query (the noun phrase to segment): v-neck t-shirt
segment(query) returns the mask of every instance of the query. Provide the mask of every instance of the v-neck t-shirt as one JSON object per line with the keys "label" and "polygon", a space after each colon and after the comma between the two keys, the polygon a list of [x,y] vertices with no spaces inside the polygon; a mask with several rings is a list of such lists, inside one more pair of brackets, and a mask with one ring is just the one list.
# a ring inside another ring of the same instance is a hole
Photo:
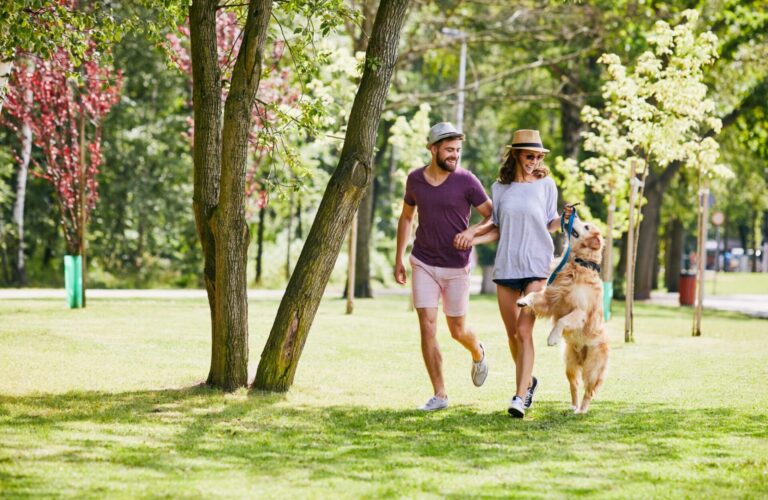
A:
{"label": "v-neck t-shirt", "polygon": [[453,245],[454,236],[468,228],[472,208],[481,205],[489,199],[477,177],[470,172],[460,167],[450,173],[440,185],[434,186],[429,183],[424,174],[426,166],[410,172],[407,179],[404,198],[404,202],[411,206],[416,206],[418,213],[418,223],[412,255],[427,265],[448,268],[462,268],[468,265],[471,250],[458,250]]}
{"label": "v-neck t-shirt", "polygon": [[500,232],[493,274],[493,279],[516,279],[549,276],[550,263],[554,257],[554,245],[547,227],[550,222],[557,218],[557,188],[551,177],[546,177],[530,182],[512,182],[508,184],[494,183],[491,188],[493,204],[492,220]]}

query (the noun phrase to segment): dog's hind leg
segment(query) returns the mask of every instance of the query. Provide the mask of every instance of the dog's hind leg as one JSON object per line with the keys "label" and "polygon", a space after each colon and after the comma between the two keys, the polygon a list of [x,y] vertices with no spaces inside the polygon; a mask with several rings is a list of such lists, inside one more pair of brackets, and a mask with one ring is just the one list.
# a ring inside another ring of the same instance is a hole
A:
{"label": "dog's hind leg", "polygon": [[577,411],[579,407],[578,395],[579,381],[581,376],[580,355],[570,346],[566,346],[564,356],[565,360],[566,374],[569,384],[571,396],[571,409]]}
{"label": "dog's hind leg", "polygon": [[556,321],[553,328],[548,337],[547,343],[550,347],[556,345],[560,342],[563,333],[565,329],[573,330],[577,330],[582,328],[586,320],[586,313],[580,309],[576,309],[563,316]]}
{"label": "dog's hind leg", "polygon": [[602,384],[607,370],[609,347],[607,343],[602,343],[589,348],[584,364],[583,374],[584,388],[584,396],[579,411],[581,413],[587,413],[591,401]]}

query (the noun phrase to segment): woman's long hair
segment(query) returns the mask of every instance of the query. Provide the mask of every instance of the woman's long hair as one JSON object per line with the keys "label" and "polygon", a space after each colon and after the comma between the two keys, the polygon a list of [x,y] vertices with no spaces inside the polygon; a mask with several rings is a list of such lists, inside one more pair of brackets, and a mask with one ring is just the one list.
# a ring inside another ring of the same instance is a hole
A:
{"label": "woman's long hair", "polygon": [[[523,150],[513,149],[509,148],[503,159],[501,168],[500,168],[497,181],[501,184],[510,184],[511,182],[515,182],[515,176],[518,169],[522,168],[520,160],[520,156]],[[548,176],[550,174],[548,167],[541,162],[532,173],[538,179]]]}

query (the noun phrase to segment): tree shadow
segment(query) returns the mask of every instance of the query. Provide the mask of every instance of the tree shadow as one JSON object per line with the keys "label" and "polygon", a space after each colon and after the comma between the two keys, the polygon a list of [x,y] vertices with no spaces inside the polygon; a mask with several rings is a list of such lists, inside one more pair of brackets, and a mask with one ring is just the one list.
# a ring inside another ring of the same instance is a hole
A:
{"label": "tree shadow", "polygon": [[[227,395],[201,386],[182,389],[118,393],[80,392],[56,395],[0,396],[0,435],[8,440],[0,461],[0,481],[10,493],[56,494],[55,488],[31,466],[34,462],[26,458],[31,446],[48,462],[85,467],[98,463],[172,477],[183,471],[238,469],[255,483],[300,475],[325,484],[360,483],[373,495],[387,495],[404,485],[419,493],[444,495],[449,492],[433,477],[445,475],[466,476],[473,485],[489,474],[519,469],[553,476],[548,482],[519,482],[501,477],[483,486],[483,495],[507,495],[511,486],[522,496],[581,495],[598,491],[604,481],[648,483],[648,467],[656,470],[691,460],[720,465],[740,459],[728,441],[735,439],[750,443],[768,438],[768,415],[764,412],[726,409],[683,409],[667,405],[635,405],[598,401],[589,415],[574,415],[558,403],[540,402],[525,420],[510,419],[504,412],[485,412],[461,405],[428,415],[414,410],[344,406],[292,406],[286,396],[261,393]],[[675,480],[675,491],[685,494],[701,491],[701,475],[711,472],[705,469]],[[561,479],[582,470],[597,478],[589,484]],[[756,463],[747,474],[758,478],[764,464]],[[9,472],[4,466],[15,463],[29,464],[21,474],[18,467]],[[84,493],[97,494],[105,491],[88,490]],[[726,477],[723,488],[732,486]]]}

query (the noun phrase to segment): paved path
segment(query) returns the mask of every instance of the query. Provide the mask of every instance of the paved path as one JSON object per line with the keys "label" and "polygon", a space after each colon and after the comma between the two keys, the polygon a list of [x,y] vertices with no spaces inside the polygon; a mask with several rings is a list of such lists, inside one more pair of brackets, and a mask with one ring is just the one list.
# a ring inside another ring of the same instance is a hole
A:
{"label": "paved path", "polygon": [[[739,295],[717,296],[705,296],[703,303],[704,309],[708,309],[738,312],[751,316],[768,319],[768,295],[755,295],[741,294]],[[657,292],[651,292],[651,299],[646,302],[649,303],[668,306],[683,307],[679,305],[679,297],[678,293]]]}
{"label": "paved path", "polygon": [[[755,317],[768,319],[768,295],[733,295],[729,296],[704,296],[704,309],[720,310],[738,312]],[[130,298],[199,299],[204,300],[206,296],[205,290],[173,289],[109,289],[92,289],[88,291],[88,298],[106,298],[117,299]],[[58,299],[65,300],[65,289],[28,289],[0,289],[0,300],[11,299]],[[677,293],[653,292],[647,303],[676,307],[680,307]],[[281,299],[284,290],[258,290],[254,289],[248,291],[248,297],[253,300],[264,299]],[[406,295],[411,291],[409,287],[378,289],[374,292],[377,296],[392,295]],[[332,288],[325,291],[325,297],[341,297],[342,290]],[[473,283],[472,292],[476,294],[479,290],[479,283]]]}

